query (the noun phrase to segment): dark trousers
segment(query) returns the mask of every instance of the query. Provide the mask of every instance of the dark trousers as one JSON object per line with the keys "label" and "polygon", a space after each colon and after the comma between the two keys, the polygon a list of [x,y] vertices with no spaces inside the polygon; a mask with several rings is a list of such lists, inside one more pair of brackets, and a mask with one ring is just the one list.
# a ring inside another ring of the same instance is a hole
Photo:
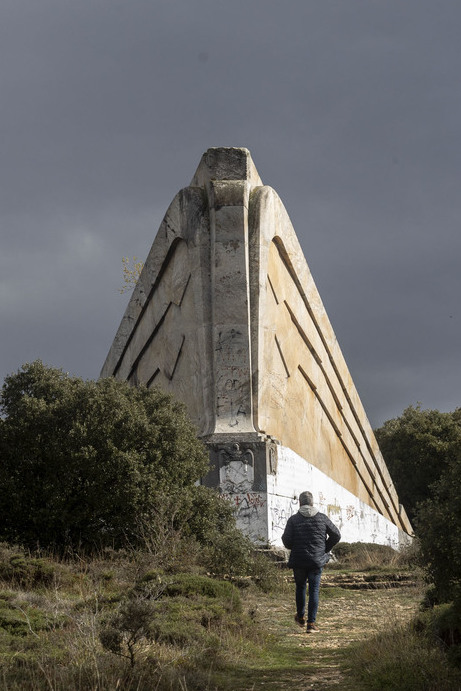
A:
{"label": "dark trousers", "polygon": [[296,588],[296,603],[297,613],[299,617],[304,617],[305,611],[306,593],[307,583],[309,588],[308,593],[308,607],[307,620],[309,624],[315,622],[319,603],[319,596],[320,582],[322,573],[322,569],[293,568],[293,571]]}

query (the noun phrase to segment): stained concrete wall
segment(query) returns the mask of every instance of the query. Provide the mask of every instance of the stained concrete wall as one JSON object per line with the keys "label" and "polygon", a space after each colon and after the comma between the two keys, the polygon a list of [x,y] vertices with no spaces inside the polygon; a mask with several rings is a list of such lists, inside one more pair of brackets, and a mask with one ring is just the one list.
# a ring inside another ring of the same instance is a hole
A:
{"label": "stained concrete wall", "polygon": [[402,528],[387,519],[379,512],[350,492],[329,476],[286,447],[281,447],[279,451],[278,474],[268,477],[268,531],[272,544],[281,545],[281,536],[286,521],[290,514],[297,511],[298,505],[294,498],[298,486],[306,486],[312,488],[315,505],[331,519],[340,529],[343,542],[375,542],[396,548],[408,542],[408,535]]}
{"label": "stained concrete wall", "polygon": [[[389,543],[400,530],[410,534],[411,527],[397,496],[289,218],[276,192],[262,183],[247,150],[222,148],[206,151],[190,186],[178,193],[165,215],[101,373],[149,386],[156,385],[184,400],[201,436],[209,445],[214,468],[204,481],[219,488],[237,504],[240,525],[253,537],[279,542],[278,529],[292,507],[296,493],[309,487],[330,505],[341,507],[335,518],[350,527],[353,518],[344,523],[344,516],[360,517],[360,529],[348,532]],[[288,458],[296,459],[296,484],[288,492],[279,490],[293,475]]]}
{"label": "stained concrete wall", "polygon": [[397,548],[408,543],[409,539],[408,533],[399,525],[390,520],[291,449],[270,441],[256,442],[241,438],[240,443],[212,444],[211,455],[214,468],[207,479],[209,486],[219,486],[223,497],[233,504],[240,528],[256,542],[282,547],[281,537],[288,518],[299,509],[298,498],[301,488],[308,488],[313,492],[315,505],[331,519],[340,529],[343,542],[373,542]]}

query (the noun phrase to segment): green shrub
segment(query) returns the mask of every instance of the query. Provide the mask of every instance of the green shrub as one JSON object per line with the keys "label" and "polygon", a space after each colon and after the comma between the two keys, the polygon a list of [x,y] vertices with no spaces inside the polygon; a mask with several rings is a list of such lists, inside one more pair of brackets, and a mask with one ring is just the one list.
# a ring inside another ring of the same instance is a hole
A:
{"label": "green shrub", "polygon": [[188,491],[195,494],[194,483],[208,470],[208,457],[182,405],[158,390],[132,386],[112,378],[95,381],[84,381],[36,361],[6,378],[0,396],[0,538],[29,546],[52,546],[62,551],[67,546],[86,548],[140,544],[155,519],[157,506],[165,496],[176,492],[186,506]]}
{"label": "green shrub", "polygon": [[415,518],[417,505],[431,496],[431,487],[440,477],[453,458],[458,455],[461,442],[461,413],[459,409],[450,414],[434,410],[422,410],[419,405],[406,408],[400,417],[385,422],[383,426],[375,431],[376,438],[396,487],[400,500],[405,507],[411,521]]}
{"label": "green shrub", "polygon": [[213,630],[218,629],[224,624],[233,628],[241,625],[241,602],[238,590],[229,582],[217,581],[208,577],[185,573],[170,577],[163,581],[155,571],[144,575],[135,587],[120,604],[116,611],[105,617],[100,633],[100,640],[104,648],[114,654],[130,661],[130,665],[134,666],[147,642],[186,648],[214,649],[219,646],[219,639]]}
{"label": "green shrub", "polygon": [[253,550],[253,546],[249,539],[240,532],[235,526],[224,531],[214,531],[209,542],[205,544],[200,556],[201,563],[211,572],[219,577],[228,577],[248,575],[251,569],[251,559]]}
{"label": "green shrub", "polygon": [[217,637],[210,629],[217,627],[226,619],[225,609],[215,603],[210,603],[205,600],[192,603],[176,600],[166,600],[161,603],[151,623],[151,630],[153,638],[157,643],[169,644],[181,648],[200,648],[220,645]]}
{"label": "green shrub", "polygon": [[241,602],[239,592],[233,584],[227,581],[218,580],[203,576],[187,573],[176,574],[173,580],[167,584],[164,593],[165,596],[173,597],[178,596],[190,597],[199,596],[216,599],[225,602],[232,602],[234,607],[241,611]]}
{"label": "green shrub", "polygon": [[152,630],[153,603],[145,598],[130,598],[123,603],[118,610],[106,623],[100,631],[100,640],[103,647],[114,654],[129,660],[131,667],[135,665],[137,654],[144,639],[148,641],[153,639]]}
{"label": "green shrub", "polygon": [[49,560],[42,558],[30,558],[21,553],[14,554],[6,561],[0,561],[0,580],[9,583],[23,587],[29,588],[33,588],[40,585],[49,586],[53,584],[56,576],[56,567]]}
{"label": "green shrub", "polygon": [[455,599],[461,607],[461,451],[459,447],[456,453],[442,472],[439,479],[432,487],[432,497],[419,505],[417,513],[416,526],[421,546],[421,558],[426,570],[427,580],[434,585],[436,598],[442,602],[449,602]]}
{"label": "green shrub", "polygon": [[418,407],[408,407],[400,418],[388,421],[375,433],[388,467],[395,482],[399,496],[414,524],[420,545],[420,560],[425,570],[427,582],[434,584],[436,600],[448,602],[461,599],[461,407],[450,413],[442,413],[436,410],[422,410]]}

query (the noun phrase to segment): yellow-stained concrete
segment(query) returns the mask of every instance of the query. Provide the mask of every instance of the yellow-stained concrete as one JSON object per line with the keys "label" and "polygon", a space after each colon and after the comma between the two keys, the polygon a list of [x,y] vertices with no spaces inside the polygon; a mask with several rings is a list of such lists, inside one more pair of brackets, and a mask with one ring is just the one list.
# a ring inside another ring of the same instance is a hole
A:
{"label": "yellow-stained concrete", "polygon": [[[294,264],[302,255],[289,221],[275,192],[269,188],[259,189],[251,202],[260,207],[252,212],[259,229],[259,244],[266,247],[267,251],[260,269],[258,324],[259,330],[257,358],[258,382],[257,426],[259,431],[280,440],[359,498],[393,521],[408,529],[409,525],[399,514],[399,502],[343,357],[307,266],[299,266],[296,274]],[[261,240],[262,231],[266,237]]]}

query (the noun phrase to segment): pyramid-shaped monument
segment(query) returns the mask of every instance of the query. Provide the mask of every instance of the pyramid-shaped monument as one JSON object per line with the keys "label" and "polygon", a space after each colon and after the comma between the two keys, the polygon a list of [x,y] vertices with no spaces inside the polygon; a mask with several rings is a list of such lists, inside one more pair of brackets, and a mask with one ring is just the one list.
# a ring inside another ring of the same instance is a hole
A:
{"label": "pyramid-shaped monument", "polygon": [[377,542],[397,547],[408,540],[412,530],[379,449],[287,213],[275,190],[263,185],[247,148],[211,148],[205,153],[189,186],[177,193],[162,222],[100,375],[114,376],[136,385],[157,386],[184,402],[210,452],[211,468],[203,483],[217,488],[235,504],[238,523],[253,539],[278,546],[288,517],[298,509],[297,494],[306,489],[313,491],[315,503],[340,527],[343,541]]}

